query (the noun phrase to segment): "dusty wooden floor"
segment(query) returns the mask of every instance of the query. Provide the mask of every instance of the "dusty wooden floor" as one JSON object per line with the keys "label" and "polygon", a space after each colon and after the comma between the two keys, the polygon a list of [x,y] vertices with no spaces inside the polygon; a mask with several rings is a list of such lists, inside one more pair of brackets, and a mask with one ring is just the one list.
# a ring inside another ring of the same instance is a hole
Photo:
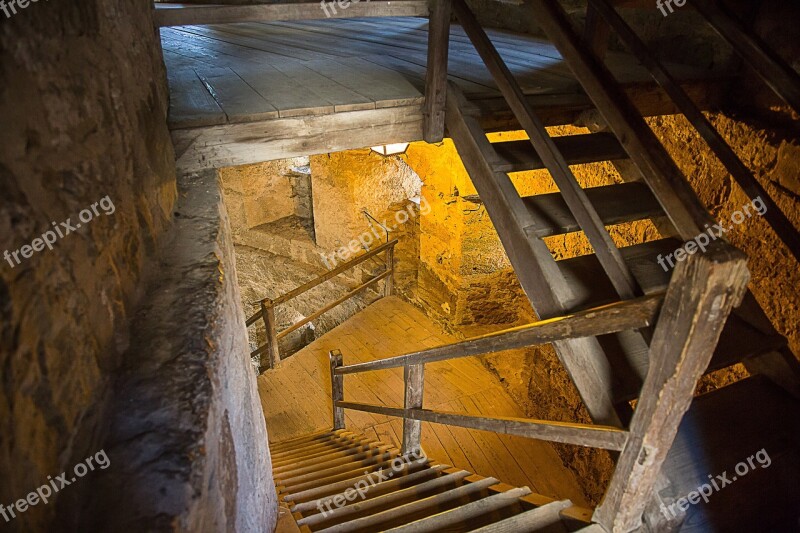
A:
{"label": "dusty wooden floor", "polygon": [[[258,383],[270,440],[277,442],[332,427],[328,352],[333,349],[341,349],[345,364],[388,357],[453,341],[416,308],[395,296],[380,300],[283,362],[279,369],[268,371],[259,378]],[[538,441],[423,422],[422,439],[423,450],[433,459],[517,486],[529,486],[534,492],[558,498],[568,498],[578,505],[587,505],[573,474],[565,468],[550,444]],[[524,413],[504,390],[498,379],[474,357],[426,365],[424,407],[463,413],[521,417]],[[345,376],[345,400],[402,407],[403,377],[401,368]],[[400,447],[403,421],[384,416],[346,410],[346,428]]]}
{"label": "dusty wooden floor", "polygon": [[[223,24],[161,28],[161,38],[170,84],[170,124],[172,128],[187,128],[363,110],[374,110],[422,103],[427,59],[427,18],[395,17],[379,19],[336,19],[289,22]],[[527,35],[489,29],[489,34],[526,94],[568,94],[579,91],[574,77],[551,42]],[[479,97],[500,96],[496,86],[461,27],[454,23],[451,29],[449,76],[468,96]],[[622,83],[650,81],[648,74],[630,55],[609,51],[607,64]],[[686,66],[670,64],[671,72],[680,79],[700,78],[707,73]]]}

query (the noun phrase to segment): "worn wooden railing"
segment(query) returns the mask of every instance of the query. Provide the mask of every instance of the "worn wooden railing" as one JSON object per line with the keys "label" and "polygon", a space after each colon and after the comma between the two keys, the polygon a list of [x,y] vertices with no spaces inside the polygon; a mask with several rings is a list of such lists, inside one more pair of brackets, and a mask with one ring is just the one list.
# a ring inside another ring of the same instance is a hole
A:
{"label": "worn wooden railing", "polygon": [[[264,298],[260,302],[260,310],[246,320],[246,327],[254,325],[259,319],[263,319],[265,326],[266,342],[251,353],[251,357],[259,356],[264,353],[268,354],[266,368],[275,368],[280,361],[279,340],[294,331],[307,324],[351,298],[368,287],[385,279],[384,292],[384,297],[393,294],[394,280],[394,248],[398,241],[396,239],[383,244],[368,252],[341,264],[331,270],[275,299]],[[385,252],[385,267],[383,271],[322,308],[278,333],[274,310],[276,306],[286,302],[327,281],[382,253]]]}
{"label": "worn wooden railing", "polygon": [[[707,367],[728,315],[744,294],[749,277],[744,254],[720,241],[704,254],[693,255],[677,266],[667,291],[502,331],[451,344],[375,361],[345,365],[340,350],[330,351],[334,429],[343,429],[345,425],[344,409],[349,409],[404,418],[402,450],[406,454],[420,448],[422,421],[431,422],[568,444],[601,448],[620,452],[618,463],[603,501],[593,519],[609,531],[630,531],[639,525],[645,506],[652,495],[661,466],[677,433],[679,423],[691,402],[695,385]],[[601,335],[647,327],[656,324],[650,347],[650,367],[628,429],[598,425],[503,417],[480,417],[423,408],[425,363],[475,356],[569,339]],[[404,369],[404,408],[399,408],[345,401],[345,375],[400,367]]]}

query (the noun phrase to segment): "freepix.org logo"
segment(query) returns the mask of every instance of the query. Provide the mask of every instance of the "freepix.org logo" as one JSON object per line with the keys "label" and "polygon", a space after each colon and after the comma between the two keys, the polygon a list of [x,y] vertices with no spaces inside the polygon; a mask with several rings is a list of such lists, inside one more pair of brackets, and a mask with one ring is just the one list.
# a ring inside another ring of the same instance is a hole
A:
{"label": "freepix.org logo", "polygon": [[115,207],[109,196],[106,196],[80,212],[78,216],[79,222],[72,222],[71,217],[60,223],[52,222],[52,228],[45,232],[39,237],[35,238],[32,242],[12,251],[4,250],[3,257],[13,269],[23,260],[32,257],[34,253],[42,251],[45,247],[51,250],[58,239],[65,237],[79,229],[82,225],[91,222],[95,217],[100,215],[100,208],[105,215],[110,216],[115,212]]}

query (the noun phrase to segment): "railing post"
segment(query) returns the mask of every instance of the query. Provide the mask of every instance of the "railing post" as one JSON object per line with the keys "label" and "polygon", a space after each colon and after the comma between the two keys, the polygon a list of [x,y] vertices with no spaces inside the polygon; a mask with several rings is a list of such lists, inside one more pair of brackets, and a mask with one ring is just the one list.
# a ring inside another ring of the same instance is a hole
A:
{"label": "railing post", "polygon": [[332,409],[333,415],[333,430],[345,429],[345,422],[344,409],[336,406],[336,401],[344,401],[344,376],[335,374],[335,369],[343,365],[343,358],[340,350],[331,350],[329,353],[330,360]]}
{"label": "railing post", "polygon": [[265,326],[266,341],[268,358],[268,368],[272,369],[277,368],[280,358],[277,334],[277,330],[274,311],[274,304],[270,299],[266,298],[261,301],[262,316],[264,320]]}
{"label": "railing post", "polygon": [[650,345],[650,366],[631,422],[629,437],[622,451],[604,499],[592,518],[610,531],[633,531],[640,526],[643,513],[652,496],[664,461],[678,431],[679,425],[692,400],[696,383],[708,366],[720,335],[732,307],[739,304],[745,292],[749,275],[744,254],[729,245],[718,241],[704,253],[699,253],[678,264],[672,277]]}
{"label": "railing post", "polygon": [[[421,409],[423,404],[424,380],[424,364],[414,364],[404,366],[405,393],[404,404],[405,409]],[[402,454],[408,454],[420,450],[421,432],[421,421],[404,418],[403,427],[403,433]]]}
{"label": "railing post", "polygon": [[385,281],[384,292],[384,296],[389,296],[393,294],[394,286],[394,244],[387,249],[386,254],[386,268],[389,272],[389,274]]}
{"label": "railing post", "polygon": [[432,5],[429,23],[429,31],[425,99],[423,114],[423,139],[428,143],[441,142],[444,136],[445,116],[445,105],[447,90],[447,75],[451,10],[451,0],[430,0]]}

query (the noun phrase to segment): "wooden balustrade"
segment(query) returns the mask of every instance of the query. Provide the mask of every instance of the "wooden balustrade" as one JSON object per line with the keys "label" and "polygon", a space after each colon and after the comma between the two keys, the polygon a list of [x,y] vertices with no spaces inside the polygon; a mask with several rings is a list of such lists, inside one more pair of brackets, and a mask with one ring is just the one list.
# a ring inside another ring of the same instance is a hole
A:
{"label": "wooden balustrade", "polygon": [[[394,259],[394,248],[398,241],[396,239],[383,244],[372,250],[348,261],[275,299],[264,298],[260,303],[260,309],[246,320],[246,327],[254,325],[260,318],[264,321],[266,336],[266,342],[251,353],[251,358],[267,353],[267,368],[275,368],[281,360],[278,341],[282,338],[306,324],[311,322],[354,296],[365,289],[385,279],[383,295],[388,296],[393,293]],[[369,259],[374,257],[384,252],[386,253],[385,262],[385,268],[382,272],[363,283],[327,305],[282,331],[278,332],[274,310],[277,305],[284,303],[351,269]]]}
{"label": "wooden balustrade", "polygon": [[[348,409],[403,418],[402,448],[405,454],[420,448],[422,421],[568,444],[593,447],[621,452],[610,486],[593,519],[609,531],[628,531],[638,527],[645,507],[651,497],[663,462],[677,432],[679,423],[692,400],[694,387],[708,364],[731,309],[742,300],[749,277],[744,254],[722,241],[713,244],[704,254],[695,254],[678,264],[667,291],[505,330],[459,342],[394,357],[344,366],[341,351],[330,352],[334,429],[344,428],[344,410]],[[644,328],[653,324],[656,328],[650,348],[650,368],[628,430],[605,425],[570,423],[517,418],[472,416],[423,408],[424,365],[433,362],[491,353],[563,340]],[[404,367],[404,408],[344,401],[344,375]]]}

